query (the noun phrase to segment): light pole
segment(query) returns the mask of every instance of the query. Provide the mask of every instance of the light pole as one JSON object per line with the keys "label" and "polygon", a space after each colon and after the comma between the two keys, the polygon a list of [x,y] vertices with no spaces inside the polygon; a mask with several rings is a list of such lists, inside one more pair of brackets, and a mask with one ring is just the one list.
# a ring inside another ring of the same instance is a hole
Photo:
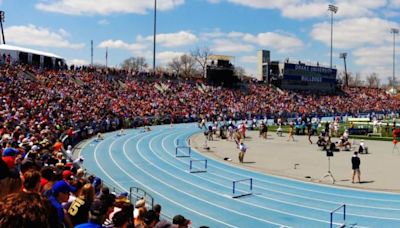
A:
{"label": "light pole", "polygon": [[391,33],[393,33],[393,76],[392,80],[393,80],[392,82],[393,94],[395,90],[395,38],[396,34],[399,34],[399,29],[393,28],[391,29]]}
{"label": "light pole", "polygon": [[332,70],[332,60],[333,44],[332,46],[333,42],[333,14],[336,13],[337,13],[338,9],[339,8],[333,5],[329,5],[328,10],[331,11],[331,41],[330,58],[330,67]]}
{"label": "light pole", "polygon": [[345,86],[348,87],[348,79],[347,70],[346,63],[347,53],[340,53],[340,58],[343,58],[344,60],[345,76]]}
{"label": "light pole", "polygon": [[93,68],[93,40],[91,40],[91,65]]}
{"label": "light pole", "polygon": [[3,44],[6,44],[4,33],[3,28],[3,24],[5,17],[5,13],[4,11],[0,11],[0,23],[2,36],[3,42]]}
{"label": "light pole", "polygon": [[155,73],[156,63],[156,23],[157,7],[157,0],[154,0],[154,20],[153,24],[154,26],[153,43],[153,73]]}

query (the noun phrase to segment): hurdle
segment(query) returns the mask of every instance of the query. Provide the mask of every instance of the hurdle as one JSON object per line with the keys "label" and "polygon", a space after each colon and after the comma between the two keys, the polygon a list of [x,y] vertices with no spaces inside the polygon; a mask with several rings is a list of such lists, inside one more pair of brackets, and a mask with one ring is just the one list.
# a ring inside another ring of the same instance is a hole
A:
{"label": "hurdle", "polygon": [[[175,157],[191,157],[191,147],[185,146],[177,146],[175,152]],[[183,150],[184,150],[187,149],[187,154],[183,154],[179,155],[181,154],[177,153]]]}
{"label": "hurdle", "polygon": [[334,210],[330,212],[330,228],[333,228],[334,223],[333,222],[333,217],[334,213],[338,211],[343,208],[343,224],[341,224],[340,223],[339,228],[343,228],[346,227],[345,220],[346,222],[346,204],[344,204],[340,206]]}
{"label": "hurdle", "polygon": [[[253,178],[247,178],[249,179],[245,179],[233,181],[232,198],[239,198],[245,196],[252,195],[253,183]],[[245,190],[238,189],[238,184],[242,182],[248,182],[249,184],[249,191],[247,192],[243,191]]]}
{"label": "hurdle", "polygon": [[[180,141],[181,143],[180,139],[177,139],[176,142],[176,146],[180,146]],[[189,147],[190,145],[190,139],[187,140]],[[184,140],[181,141],[183,141],[182,144],[184,143]]]}
{"label": "hurdle", "polygon": [[[207,163],[208,163],[207,159],[191,159],[190,162],[189,167],[189,171],[190,173],[194,173],[207,172]],[[197,169],[197,167],[195,167],[194,163],[201,163],[199,162],[204,162],[204,168],[202,169]]]}

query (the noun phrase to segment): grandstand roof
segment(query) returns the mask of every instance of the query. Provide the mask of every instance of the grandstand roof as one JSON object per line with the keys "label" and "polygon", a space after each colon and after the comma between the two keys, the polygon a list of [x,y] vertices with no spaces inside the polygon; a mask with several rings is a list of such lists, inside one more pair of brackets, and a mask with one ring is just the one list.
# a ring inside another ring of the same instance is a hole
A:
{"label": "grandstand roof", "polygon": [[22,47],[15,46],[4,44],[0,44],[0,50],[3,50],[16,51],[30,53],[45,56],[54,58],[65,59],[61,57],[52,53],[45,52],[31,49]]}

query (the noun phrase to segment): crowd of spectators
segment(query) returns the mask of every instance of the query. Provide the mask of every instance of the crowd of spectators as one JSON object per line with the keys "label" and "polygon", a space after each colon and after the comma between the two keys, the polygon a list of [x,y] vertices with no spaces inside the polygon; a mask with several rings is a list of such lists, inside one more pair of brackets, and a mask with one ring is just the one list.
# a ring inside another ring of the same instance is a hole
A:
{"label": "crowd of spectators", "polygon": [[[43,70],[24,65],[6,65],[0,67],[0,162],[0,227],[73,227],[98,227],[102,224],[109,227],[170,227],[170,223],[166,221],[159,221],[160,205],[148,211],[142,202],[130,203],[125,194],[113,194],[103,187],[100,179],[94,176],[87,176],[79,166],[82,159],[73,160],[70,146],[65,150],[64,145],[73,145],[78,141],[101,132],[152,124],[174,122],[197,121],[200,117],[234,119],[252,116],[287,116],[295,114],[330,115],[339,113],[354,114],[373,111],[386,113],[397,112],[400,106],[400,101],[393,98],[380,89],[354,88],[344,89],[343,94],[324,96],[296,92],[282,91],[260,84],[247,84],[247,90],[199,86],[199,83],[164,76],[159,78],[132,74],[122,71],[111,71],[87,68],[78,70]],[[178,214],[171,222],[180,227],[187,227],[190,221]]]}

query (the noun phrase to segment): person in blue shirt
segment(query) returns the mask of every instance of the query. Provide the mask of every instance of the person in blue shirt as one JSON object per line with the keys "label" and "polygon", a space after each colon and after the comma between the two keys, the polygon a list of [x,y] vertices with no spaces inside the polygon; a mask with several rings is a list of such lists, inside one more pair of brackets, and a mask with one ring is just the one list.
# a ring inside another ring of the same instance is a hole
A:
{"label": "person in blue shirt", "polygon": [[62,203],[67,202],[68,202],[69,197],[71,192],[75,192],[77,190],[76,189],[63,180],[57,182],[53,185],[51,195],[49,198],[49,200],[53,207],[56,209],[58,217],[59,222],[64,224],[68,227],[72,227],[72,224],[70,220],[66,219],[65,214],[64,208],[62,207]]}

